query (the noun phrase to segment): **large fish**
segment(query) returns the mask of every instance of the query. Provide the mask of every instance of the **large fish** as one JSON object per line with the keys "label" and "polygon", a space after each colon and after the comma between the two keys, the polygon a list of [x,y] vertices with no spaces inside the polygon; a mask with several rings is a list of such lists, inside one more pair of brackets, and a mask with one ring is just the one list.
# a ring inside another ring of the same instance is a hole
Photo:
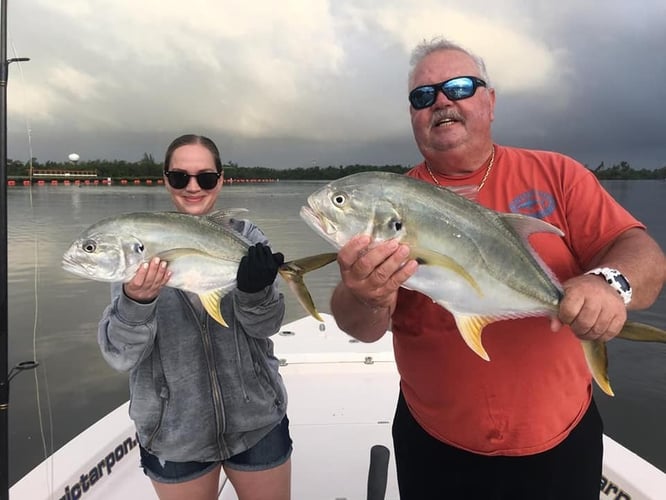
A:
{"label": "large fish", "polygon": [[[251,243],[228,226],[228,218],[245,209],[234,209],[225,211],[218,211],[206,216],[197,216],[173,212],[152,212],[124,214],[104,219],[87,228],[71,245],[62,258],[63,269],[83,278],[108,282],[126,282],[132,279],[141,265],[156,257],[168,262],[168,268],[172,274],[167,286],[184,290],[198,294],[207,312],[222,325],[227,326],[220,312],[220,303],[224,295],[236,286],[236,275],[239,264]],[[322,267],[335,260],[336,253],[327,253],[287,262],[280,267],[279,271],[306,310],[318,320],[322,320],[303,281],[303,274]]]}
{"label": "large fish", "polygon": [[[481,342],[482,329],[488,324],[499,320],[535,316],[556,316],[563,292],[553,274],[539,258],[526,238],[532,233],[545,232],[564,235],[558,228],[542,220],[522,215],[496,212],[452,191],[403,175],[379,172],[363,172],[334,181],[310,195],[307,206],[301,207],[301,216],[314,230],[339,249],[356,234],[370,235],[375,241],[396,239],[410,246],[411,256],[420,264],[415,274],[404,283],[405,287],[425,294],[452,314],[463,339],[472,350],[485,360],[490,359]],[[606,345],[600,341],[582,341],[583,349],[593,377],[604,392],[613,395],[608,378]],[[638,323],[627,322],[620,336],[628,339],[666,342],[666,331]]]}

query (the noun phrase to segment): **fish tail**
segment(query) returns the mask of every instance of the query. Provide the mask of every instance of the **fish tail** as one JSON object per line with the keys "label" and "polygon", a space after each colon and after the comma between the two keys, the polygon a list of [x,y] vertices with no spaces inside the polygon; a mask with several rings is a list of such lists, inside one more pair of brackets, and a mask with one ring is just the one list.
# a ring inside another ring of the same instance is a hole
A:
{"label": "fish tail", "polygon": [[285,263],[280,267],[279,272],[306,311],[319,321],[323,322],[323,318],[319,314],[309,291],[303,279],[305,274],[325,266],[336,260],[338,253],[324,253],[290,261]]}
{"label": "fish tail", "polygon": [[650,325],[642,323],[630,321],[627,321],[618,335],[617,338],[619,338],[636,341],[642,341],[666,343],[666,331]]}
{"label": "fish tail", "polygon": [[[614,394],[611,388],[607,370],[608,364],[607,352],[605,343],[600,341],[581,341],[587,362],[593,377],[601,389],[608,395],[613,396]],[[666,331],[647,324],[631,321],[627,321],[620,332],[617,337],[629,340],[666,343]]]}
{"label": "fish tail", "polygon": [[608,362],[607,351],[605,342],[596,340],[594,341],[581,341],[586,360],[589,368],[594,379],[603,392],[610,396],[614,396],[610,383],[607,370],[608,366]]}

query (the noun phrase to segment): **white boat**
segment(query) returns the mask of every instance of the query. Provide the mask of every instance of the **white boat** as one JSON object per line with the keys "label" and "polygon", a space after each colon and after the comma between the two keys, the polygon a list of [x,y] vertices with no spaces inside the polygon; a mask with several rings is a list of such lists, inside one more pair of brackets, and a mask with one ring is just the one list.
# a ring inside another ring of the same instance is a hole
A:
{"label": "white boat", "polygon": [[[368,498],[394,500],[399,498],[392,450],[391,427],[398,391],[398,376],[393,355],[390,333],[374,344],[357,343],[338,329],[331,315],[323,315],[326,322],[320,323],[309,317],[288,324],[274,337],[276,354],[284,362],[281,371],[288,390],[290,429],[294,443],[292,459],[292,497],[296,500],[352,500]],[[76,437],[26,475],[10,489],[10,500],[157,499],[149,481],[140,468],[133,425],[128,416],[127,402]],[[604,466],[599,499],[630,500],[656,500],[666,498],[666,473],[604,435]],[[219,498],[227,500],[237,499],[232,486],[222,473]],[[380,459],[370,467],[371,448],[380,445],[372,452]],[[388,469],[380,462],[389,451]]]}

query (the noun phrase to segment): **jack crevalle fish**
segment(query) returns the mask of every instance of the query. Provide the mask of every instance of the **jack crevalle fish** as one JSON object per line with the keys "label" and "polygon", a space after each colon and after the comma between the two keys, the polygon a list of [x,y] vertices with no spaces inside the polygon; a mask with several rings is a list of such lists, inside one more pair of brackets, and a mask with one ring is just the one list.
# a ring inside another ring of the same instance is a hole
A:
{"label": "jack crevalle fish", "polygon": [[[252,243],[228,226],[228,218],[245,210],[241,209],[217,211],[205,216],[197,216],[175,212],[149,212],[124,214],[103,219],[84,230],[63,255],[62,268],[80,277],[105,282],[127,282],[132,279],[141,265],[156,257],[168,262],[168,268],[172,274],[167,286],[184,290],[198,294],[207,312],[223,326],[227,326],[220,312],[220,303],[223,297],[236,286],[237,270],[241,260]],[[284,263],[279,270],[280,275],[285,279],[303,307],[316,319],[322,320],[303,281],[303,274],[322,267],[335,260],[336,253],[326,253]]]}
{"label": "jack crevalle fish", "polygon": [[[498,213],[454,192],[404,175],[381,172],[362,172],[334,181],[310,195],[300,214],[308,225],[339,249],[354,236],[360,234],[370,235],[375,241],[397,239],[411,247],[410,257],[417,260],[419,268],[402,286],[425,294],[452,314],[462,337],[468,346],[484,360],[490,359],[481,342],[482,329],[488,324],[499,320],[539,316],[556,316],[563,292],[553,274],[541,261],[526,239],[532,233],[545,232],[563,235],[560,229],[542,220],[518,214]],[[582,341],[585,356],[593,377],[604,392],[613,395],[608,378],[606,345],[600,341]],[[666,342],[666,330],[628,321],[619,336],[633,340]]]}

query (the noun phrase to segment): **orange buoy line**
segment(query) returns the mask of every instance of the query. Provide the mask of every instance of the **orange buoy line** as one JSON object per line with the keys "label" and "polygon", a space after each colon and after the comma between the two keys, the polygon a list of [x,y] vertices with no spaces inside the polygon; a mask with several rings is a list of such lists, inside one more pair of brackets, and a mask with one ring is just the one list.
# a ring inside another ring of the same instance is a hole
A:
{"label": "orange buoy line", "polygon": [[[62,175],[58,175],[56,179],[43,175],[38,178],[31,179],[22,177],[7,180],[7,187],[38,185],[37,186],[53,185],[51,186],[64,185],[62,186],[101,185],[109,185],[117,183],[121,185],[163,185],[165,180],[152,178],[142,179],[115,179],[107,178],[101,179],[97,178],[93,179],[89,178],[82,179],[72,178],[62,178]],[[269,178],[253,178],[249,179],[237,178],[229,178],[223,180],[223,184],[246,184],[279,182],[279,179]]]}

